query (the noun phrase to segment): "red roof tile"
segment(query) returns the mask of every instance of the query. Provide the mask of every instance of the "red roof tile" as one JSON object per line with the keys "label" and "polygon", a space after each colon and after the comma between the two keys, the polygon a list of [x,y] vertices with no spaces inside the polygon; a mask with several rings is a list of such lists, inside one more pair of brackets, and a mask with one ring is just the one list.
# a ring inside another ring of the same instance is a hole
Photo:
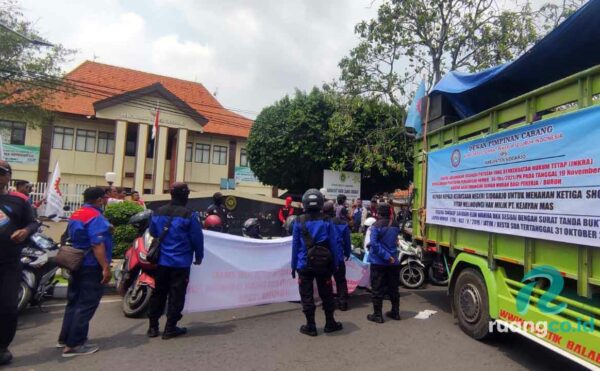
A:
{"label": "red roof tile", "polygon": [[59,112],[83,115],[95,115],[93,103],[115,95],[120,95],[126,92],[146,87],[155,83],[159,83],[203,116],[208,119],[208,123],[203,127],[204,132],[209,133],[247,138],[253,121],[223,107],[202,84],[170,77],[158,75],[90,61],[86,61],[65,76],[70,83],[76,85],[77,93],[68,93],[56,92],[48,101],[47,108]]}

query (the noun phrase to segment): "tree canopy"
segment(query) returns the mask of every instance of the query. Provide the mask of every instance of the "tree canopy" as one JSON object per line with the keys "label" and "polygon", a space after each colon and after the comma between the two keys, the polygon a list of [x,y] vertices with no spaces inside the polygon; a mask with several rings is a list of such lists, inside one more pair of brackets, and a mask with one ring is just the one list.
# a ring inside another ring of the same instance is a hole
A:
{"label": "tree canopy", "polygon": [[72,52],[60,45],[52,45],[42,38],[34,28],[32,23],[25,19],[15,0],[0,0],[0,116],[5,119],[16,119],[32,124],[44,122],[48,114],[41,107],[50,93],[57,89],[61,82],[60,78],[62,74],[61,66]]}
{"label": "tree canopy", "polygon": [[324,169],[332,169],[362,172],[363,176],[373,178],[389,175],[394,175],[399,185],[405,180],[409,165],[405,162],[412,156],[411,143],[404,135],[404,130],[400,124],[404,111],[397,107],[372,99],[344,96],[334,91],[315,88],[309,92],[296,91],[293,97],[287,96],[262,111],[255,120],[248,141],[248,154],[252,170],[261,182],[298,193],[312,187],[319,189],[322,185]]}
{"label": "tree canopy", "polygon": [[545,34],[556,26],[582,4],[583,0],[564,0],[561,5],[549,3],[534,11],[528,1],[523,6],[516,2],[500,7],[497,0],[386,0],[380,5],[376,18],[356,24],[355,32],[359,38],[359,44],[340,61],[341,75],[340,79],[346,92],[350,94],[373,96],[382,98],[393,104],[400,105],[406,103],[411,83],[424,77],[429,88],[439,81],[446,72],[458,69],[477,71],[514,59],[525,51]]}

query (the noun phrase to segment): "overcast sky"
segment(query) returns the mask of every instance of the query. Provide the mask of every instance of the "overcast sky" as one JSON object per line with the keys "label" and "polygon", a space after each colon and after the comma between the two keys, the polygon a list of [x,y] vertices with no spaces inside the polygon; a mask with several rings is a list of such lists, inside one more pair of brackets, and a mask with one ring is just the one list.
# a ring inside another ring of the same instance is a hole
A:
{"label": "overcast sky", "polygon": [[200,82],[212,92],[217,92],[217,98],[227,107],[257,112],[297,88],[305,90],[338,77],[338,62],[358,42],[353,32],[354,25],[363,19],[371,19],[376,13],[376,5],[370,8],[371,0],[312,0],[292,1],[270,0],[251,1],[233,0],[57,0],[49,1],[20,0],[27,18],[35,22],[37,30],[49,40],[78,50],[77,56],[65,68],[71,69],[85,60],[91,60],[96,56],[96,61]]}

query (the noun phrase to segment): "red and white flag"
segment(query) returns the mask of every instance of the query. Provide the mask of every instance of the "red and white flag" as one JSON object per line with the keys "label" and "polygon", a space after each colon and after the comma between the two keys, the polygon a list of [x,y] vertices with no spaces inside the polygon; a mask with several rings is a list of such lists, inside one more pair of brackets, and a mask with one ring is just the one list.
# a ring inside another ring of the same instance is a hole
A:
{"label": "red and white flag", "polygon": [[153,140],[154,140],[158,132],[159,120],[160,109],[158,105],[157,106],[155,118],[155,119],[152,130],[152,134],[151,136]]}

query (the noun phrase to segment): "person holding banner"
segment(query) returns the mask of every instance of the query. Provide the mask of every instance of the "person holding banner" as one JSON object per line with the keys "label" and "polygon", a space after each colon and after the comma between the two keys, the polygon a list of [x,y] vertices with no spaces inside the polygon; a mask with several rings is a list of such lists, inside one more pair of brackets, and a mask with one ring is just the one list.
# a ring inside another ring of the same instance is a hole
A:
{"label": "person holding banner", "polygon": [[155,277],[156,287],[150,300],[148,315],[149,321],[148,337],[157,337],[159,333],[159,319],[163,314],[168,298],[167,320],[162,339],[167,340],[187,333],[187,329],[175,326],[182,316],[192,260],[195,255],[194,265],[200,265],[204,255],[204,239],[198,213],[186,208],[190,191],[186,183],[180,182],[174,182],[171,188],[171,204],[160,207],[155,211],[150,224],[150,233],[160,244],[160,254]]}
{"label": "person holding banner", "polygon": [[335,227],[332,222],[321,213],[324,202],[323,194],[316,189],[308,189],[301,199],[306,213],[298,218],[294,224],[292,234],[292,249],[291,274],[294,279],[298,271],[298,282],[303,311],[306,318],[306,324],[300,327],[300,333],[310,336],[317,336],[313,285],[316,280],[319,295],[322,301],[322,306],[325,313],[326,321],[324,332],[328,333],[341,330],[343,327],[341,323],[335,321],[334,316],[335,306],[331,276],[338,268],[339,261],[343,260],[342,253]]}
{"label": "person holding banner", "polygon": [[21,277],[21,267],[20,256],[22,248],[25,247],[27,238],[38,228],[33,216],[32,209],[26,200],[8,194],[8,185],[11,181],[12,169],[8,162],[0,159],[0,365],[9,364],[13,358],[8,348],[14,337],[17,326],[17,308],[19,285]]}
{"label": "person holding banner", "polygon": [[389,295],[392,307],[391,311],[386,312],[386,316],[395,320],[400,320],[399,307],[399,275],[400,267],[398,257],[399,254],[397,246],[398,236],[400,232],[398,223],[390,218],[390,207],[388,203],[383,202],[378,205],[377,212],[379,218],[372,226],[369,248],[368,262],[370,263],[371,287],[372,293],[373,313],[367,316],[367,320],[377,323],[383,323],[382,306],[383,298],[386,293]]}

